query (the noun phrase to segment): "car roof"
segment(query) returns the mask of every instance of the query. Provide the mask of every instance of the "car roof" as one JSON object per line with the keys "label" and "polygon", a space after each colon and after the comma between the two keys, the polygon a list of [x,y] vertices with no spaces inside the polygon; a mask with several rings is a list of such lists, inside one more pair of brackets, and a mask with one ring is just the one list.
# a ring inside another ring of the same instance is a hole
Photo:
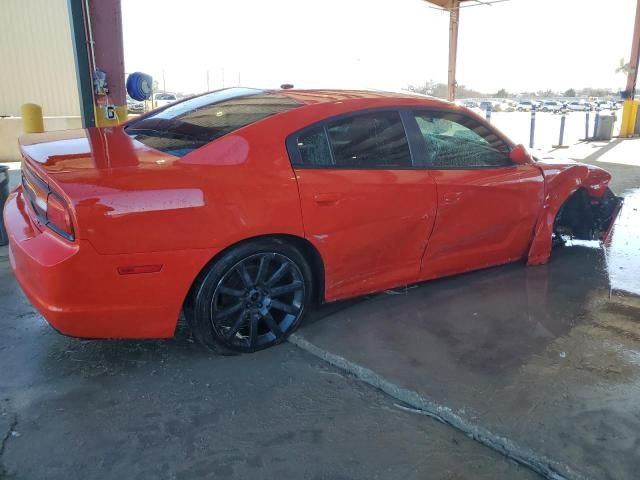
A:
{"label": "car roof", "polygon": [[365,100],[376,100],[387,101],[397,99],[407,100],[408,99],[425,100],[444,105],[453,105],[451,102],[433,97],[409,92],[392,92],[373,90],[350,90],[328,89],[284,89],[280,90],[270,90],[268,91],[286,96],[307,105],[326,103],[333,103],[337,102],[346,103],[350,101]]}

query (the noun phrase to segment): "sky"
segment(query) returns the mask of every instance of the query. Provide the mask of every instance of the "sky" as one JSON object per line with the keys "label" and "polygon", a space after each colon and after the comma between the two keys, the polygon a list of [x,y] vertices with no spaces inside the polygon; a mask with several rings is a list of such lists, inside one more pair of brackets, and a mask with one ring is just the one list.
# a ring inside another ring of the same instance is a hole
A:
{"label": "sky", "polygon": [[[447,79],[449,15],[420,0],[122,0],[126,73],[141,71],[151,74],[168,91],[194,93],[237,85],[275,89],[284,83],[292,83],[297,88],[365,88],[399,90],[431,80],[445,83]],[[624,89],[625,75],[615,72],[622,58],[629,60],[636,0],[510,0],[490,6],[461,8],[460,17],[457,83],[489,94],[503,88],[511,92],[546,90],[563,91],[569,88],[596,87]]]}

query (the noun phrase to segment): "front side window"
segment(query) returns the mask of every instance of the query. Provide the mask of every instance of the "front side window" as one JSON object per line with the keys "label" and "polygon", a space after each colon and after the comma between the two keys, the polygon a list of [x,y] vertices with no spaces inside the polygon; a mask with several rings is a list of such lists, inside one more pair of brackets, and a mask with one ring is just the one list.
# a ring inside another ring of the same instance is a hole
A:
{"label": "front side window", "polygon": [[272,115],[298,107],[300,103],[287,96],[255,89],[231,88],[202,95],[174,104],[129,123],[125,128],[127,134],[148,146],[178,156],[183,156],[227,134]]}
{"label": "front side window", "polygon": [[422,166],[434,168],[473,168],[511,166],[509,158],[510,147],[503,141],[490,129],[472,118],[453,112],[419,112],[414,115],[420,131],[426,144],[426,158],[419,159]]}

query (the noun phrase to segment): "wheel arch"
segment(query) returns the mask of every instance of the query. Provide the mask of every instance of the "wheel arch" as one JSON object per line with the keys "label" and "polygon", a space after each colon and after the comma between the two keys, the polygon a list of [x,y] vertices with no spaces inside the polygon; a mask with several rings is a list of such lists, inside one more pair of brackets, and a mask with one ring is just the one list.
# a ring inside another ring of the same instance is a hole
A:
{"label": "wheel arch", "polygon": [[324,262],[319,252],[313,244],[306,239],[297,235],[278,233],[272,234],[264,234],[246,238],[229,245],[220,251],[204,264],[194,279],[190,287],[184,300],[183,304],[187,305],[190,300],[194,289],[202,278],[206,273],[211,265],[215,263],[218,259],[230,250],[239,246],[256,240],[269,239],[280,241],[297,249],[303,256],[308,263],[313,276],[313,287],[312,298],[314,302],[321,303],[324,301],[324,285],[325,275]]}
{"label": "wheel arch", "polygon": [[572,228],[578,227],[577,221],[584,222],[590,225],[593,223],[593,217],[589,202],[589,197],[587,189],[584,185],[581,185],[570,193],[560,205],[555,214],[553,227],[554,231],[559,227]]}
{"label": "wheel arch", "polygon": [[564,166],[562,171],[550,174],[543,169],[545,177],[545,202],[538,220],[528,254],[527,264],[532,265],[540,265],[548,262],[552,248],[552,236],[558,225],[562,225],[571,232],[572,236],[579,239],[605,239],[623,200],[613,194],[608,185],[611,175],[603,169],[578,163]]}

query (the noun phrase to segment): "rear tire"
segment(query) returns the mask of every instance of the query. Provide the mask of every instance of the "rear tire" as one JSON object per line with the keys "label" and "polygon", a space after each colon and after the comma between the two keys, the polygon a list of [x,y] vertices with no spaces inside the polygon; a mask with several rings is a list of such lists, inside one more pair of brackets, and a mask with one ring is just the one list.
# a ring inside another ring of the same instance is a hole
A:
{"label": "rear tire", "polygon": [[192,329],[195,340],[224,354],[256,352],[282,342],[298,327],[312,298],[312,272],[305,258],[297,249],[278,239],[266,238],[253,240],[229,249],[204,270],[195,283],[185,305],[184,311]]}

